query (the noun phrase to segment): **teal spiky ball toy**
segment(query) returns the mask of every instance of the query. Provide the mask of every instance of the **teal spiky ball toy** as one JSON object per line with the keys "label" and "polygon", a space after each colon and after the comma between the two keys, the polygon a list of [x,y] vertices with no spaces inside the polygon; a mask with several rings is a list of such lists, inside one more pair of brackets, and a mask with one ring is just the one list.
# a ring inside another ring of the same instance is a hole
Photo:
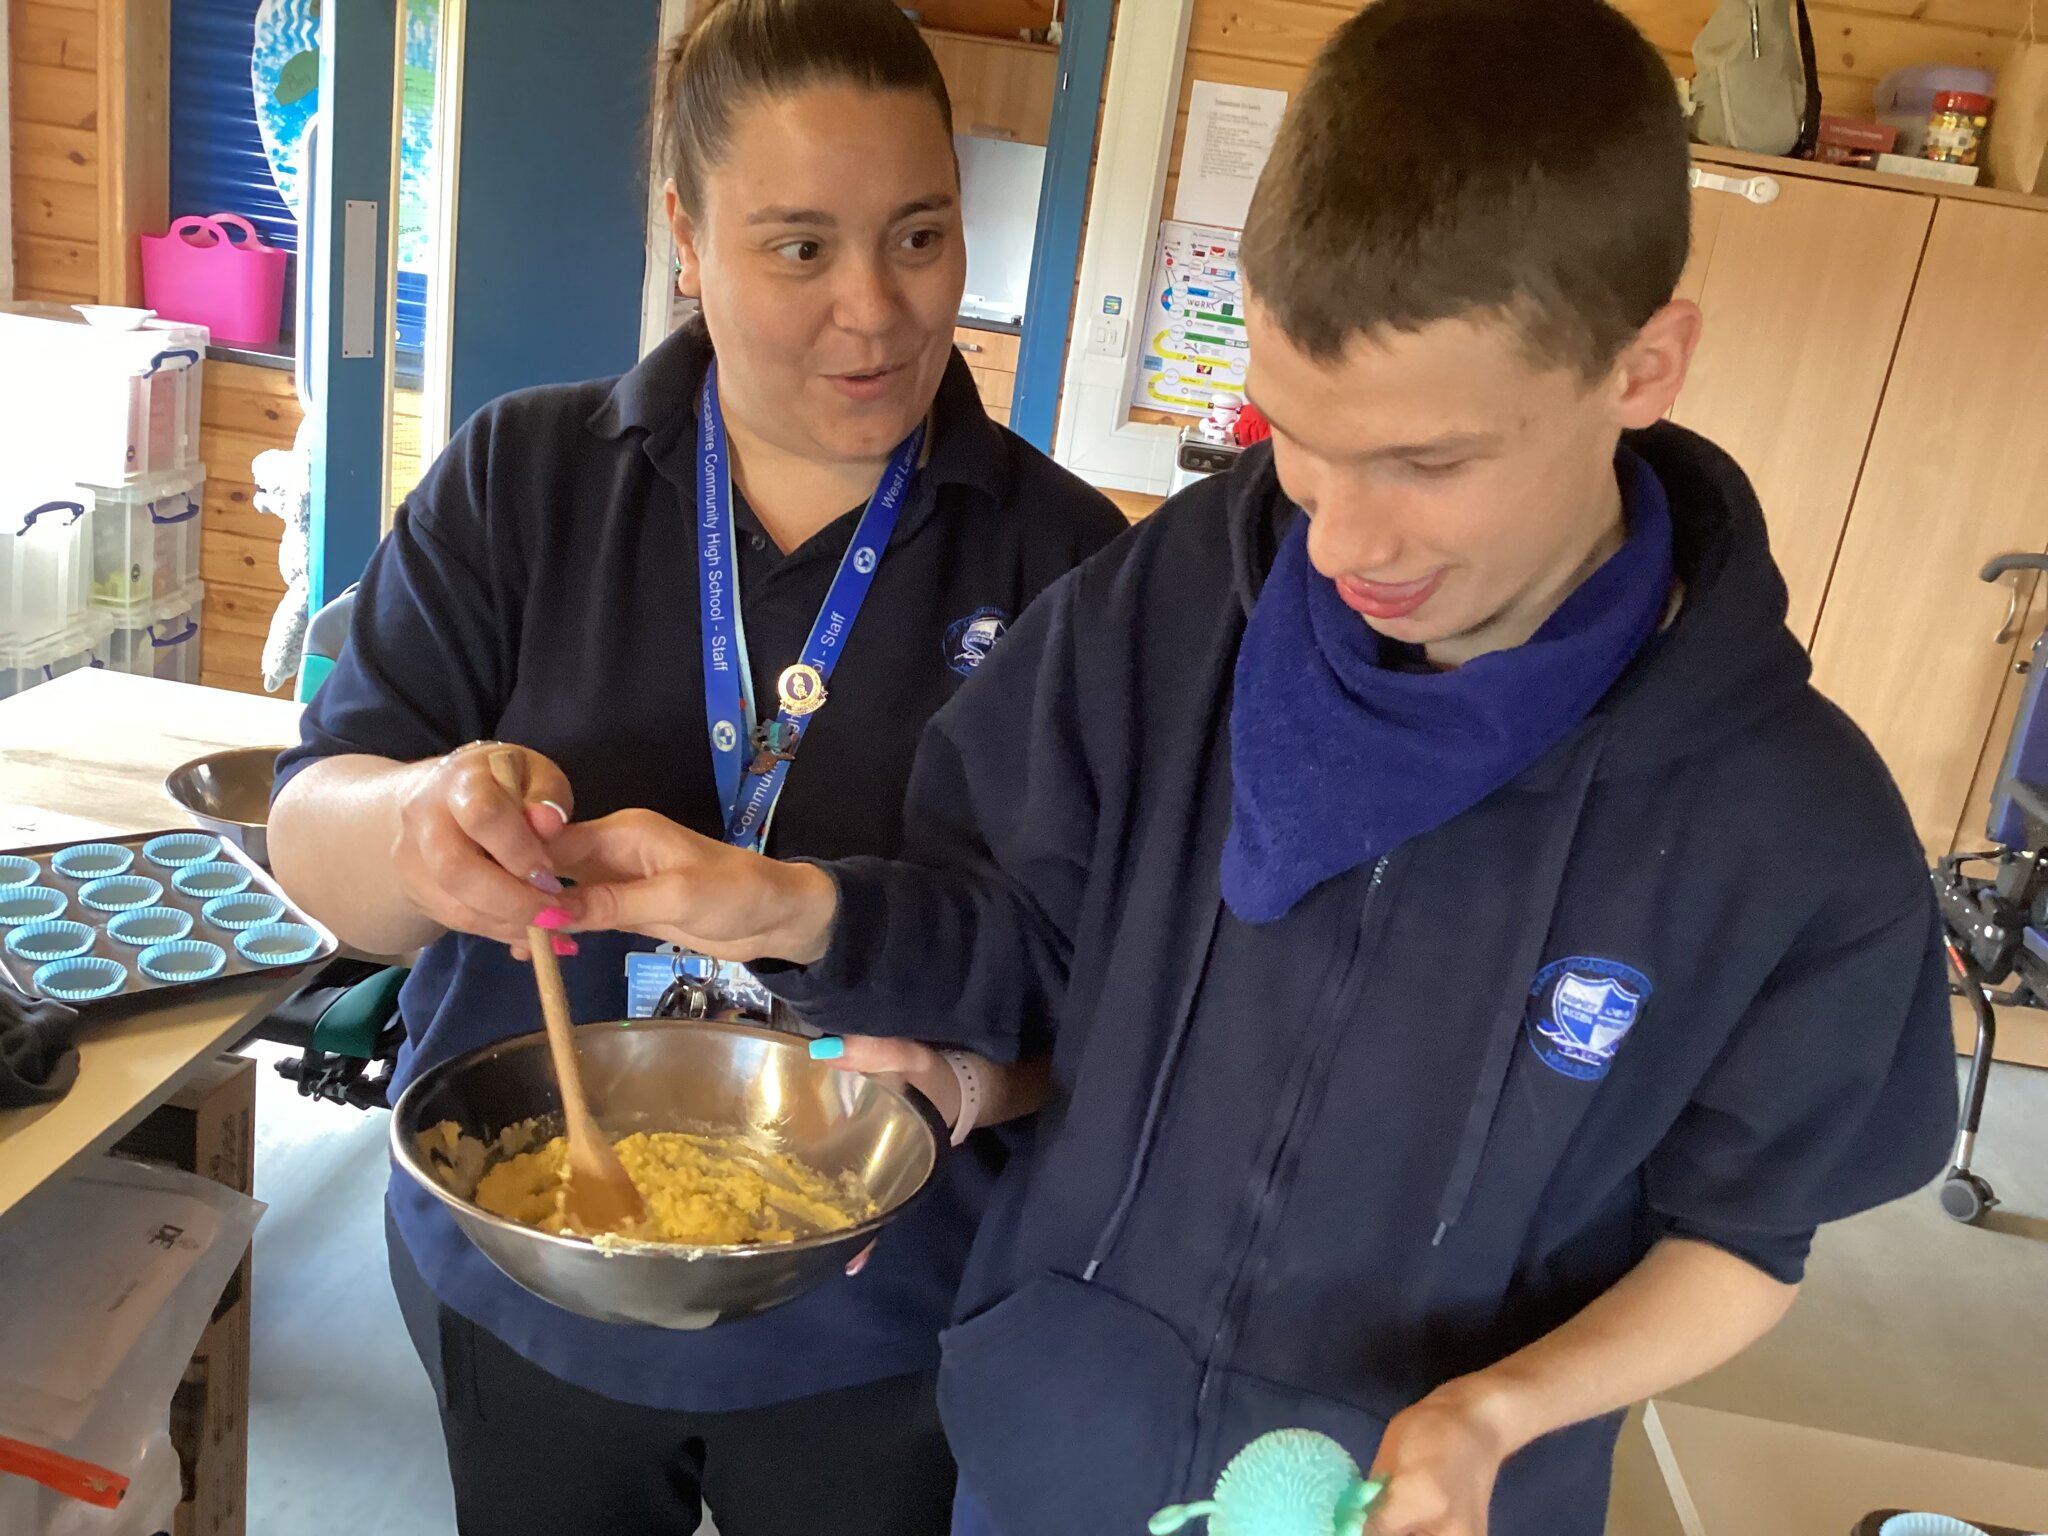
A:
{"label": "teal spiky ball toy", "polygon": [[1385,1484],[1362,1478],[1355,1460],[1333,1439],[1309,1429],[1285,1429],[1265,1433],[1237,1454],[1223,1471],[1210,1501],[1166,1508],[1148,1522],[1153,1536],[1169,1536],[1197,1517],[1207,1516],[1209,1536],[1362,1536],[1368,1514]]}

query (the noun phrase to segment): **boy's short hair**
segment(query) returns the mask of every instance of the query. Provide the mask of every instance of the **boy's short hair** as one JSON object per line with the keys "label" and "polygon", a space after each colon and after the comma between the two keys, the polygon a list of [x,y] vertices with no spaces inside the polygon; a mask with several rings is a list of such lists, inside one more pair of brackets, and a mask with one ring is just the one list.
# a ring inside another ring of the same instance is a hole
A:
{"label": "boy's short hair", "polygon": [[1492,313],[1517,327],[1533,360],[1597,378],[1675,290],[1689,250],[1688,137],[1672,77],[1657,52],[1625,17],[1600,0],[1377,0],[1339,27],[1290,106],[1249,215],[1240,253],[1250,294],[1294,344],[1321,361],[1336,358],[1354,336]]}

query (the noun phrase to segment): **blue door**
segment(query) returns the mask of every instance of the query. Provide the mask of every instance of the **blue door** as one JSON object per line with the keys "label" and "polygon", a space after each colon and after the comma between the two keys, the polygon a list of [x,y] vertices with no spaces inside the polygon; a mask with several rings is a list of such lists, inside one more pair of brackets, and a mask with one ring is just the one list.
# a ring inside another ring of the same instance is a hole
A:
{"label": "blue door", "polygon": [[633,364],[639,343],[646,218],[642,114],[660,23],[660,0],[607,0],[592,6],[549,0],[329,0],[319,8],[318,110],[305,193],[307,270],[301,320],[301,388],[314,421],[309,599],[313,609],[358,579],[396,504],[456,425],[493,397],[519,387],[619,373]]}

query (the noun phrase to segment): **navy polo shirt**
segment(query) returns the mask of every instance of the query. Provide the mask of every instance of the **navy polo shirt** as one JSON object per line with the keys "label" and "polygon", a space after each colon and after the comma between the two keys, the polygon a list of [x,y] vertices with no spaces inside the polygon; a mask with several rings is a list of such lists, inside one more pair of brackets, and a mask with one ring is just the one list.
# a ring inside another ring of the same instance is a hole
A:
{"label": "navy polo shirt", "polygon": [[[408,501],[365,572],[347,648],[305,714],[302,741],[279,760],[279,787],[317,758],[355,752],[414,762],[483,738],[524,743],[559,763],[573,786],[579,820],[644,806],[713,837],[722,830],[703,703],[696,540],[696,401],[711,345],[694,327],[672,336],[623,379],[519,392],[490,404],[463,427]],[[921,730],[1040,591],[1124,529],[1110,502],[987,418],[966,365],[955,355],[936,398],[931,446],[836,670],[829,704],[811,723],[777,809],[769,851],[820,858],[899,852],[904,789]],[[388,1196],[396,1232],[439,1299],[561,1378],[622,1401],[695,1412],[743,1409],[932,1368],[968,1246],[1003,1153],[986,1133],[953,1158],[927,1200],[885,1232],[866,1270],[769,1313],[693,1334],[598,1323],[546,1304],[507,1280],[410,1181],[394,1177]],[[491,940],[451,933],[426,949],[399,999],[407,1034],[394,1087],[439,1061],[540,1025],[529,971]],[[857,507],[786,555],[738,508],[741,595],[757,699],[773,699],[776,674],[796,659],[858,520]],[[651,940],[592,934],[562,967],[578,1019],[624,1016],[624,955]]]}

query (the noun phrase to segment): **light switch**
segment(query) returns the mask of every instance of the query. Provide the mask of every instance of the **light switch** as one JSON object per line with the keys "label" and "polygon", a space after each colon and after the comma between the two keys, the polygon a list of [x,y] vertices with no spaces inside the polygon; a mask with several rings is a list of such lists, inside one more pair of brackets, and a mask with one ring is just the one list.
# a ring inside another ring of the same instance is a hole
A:
{"label": "light switch", "polygon": [[1128,341],[1128,318],[1120,316],[1095,316],[1090,319],[1086,349],[1091,354],[1120,360],[1125,354]]}

